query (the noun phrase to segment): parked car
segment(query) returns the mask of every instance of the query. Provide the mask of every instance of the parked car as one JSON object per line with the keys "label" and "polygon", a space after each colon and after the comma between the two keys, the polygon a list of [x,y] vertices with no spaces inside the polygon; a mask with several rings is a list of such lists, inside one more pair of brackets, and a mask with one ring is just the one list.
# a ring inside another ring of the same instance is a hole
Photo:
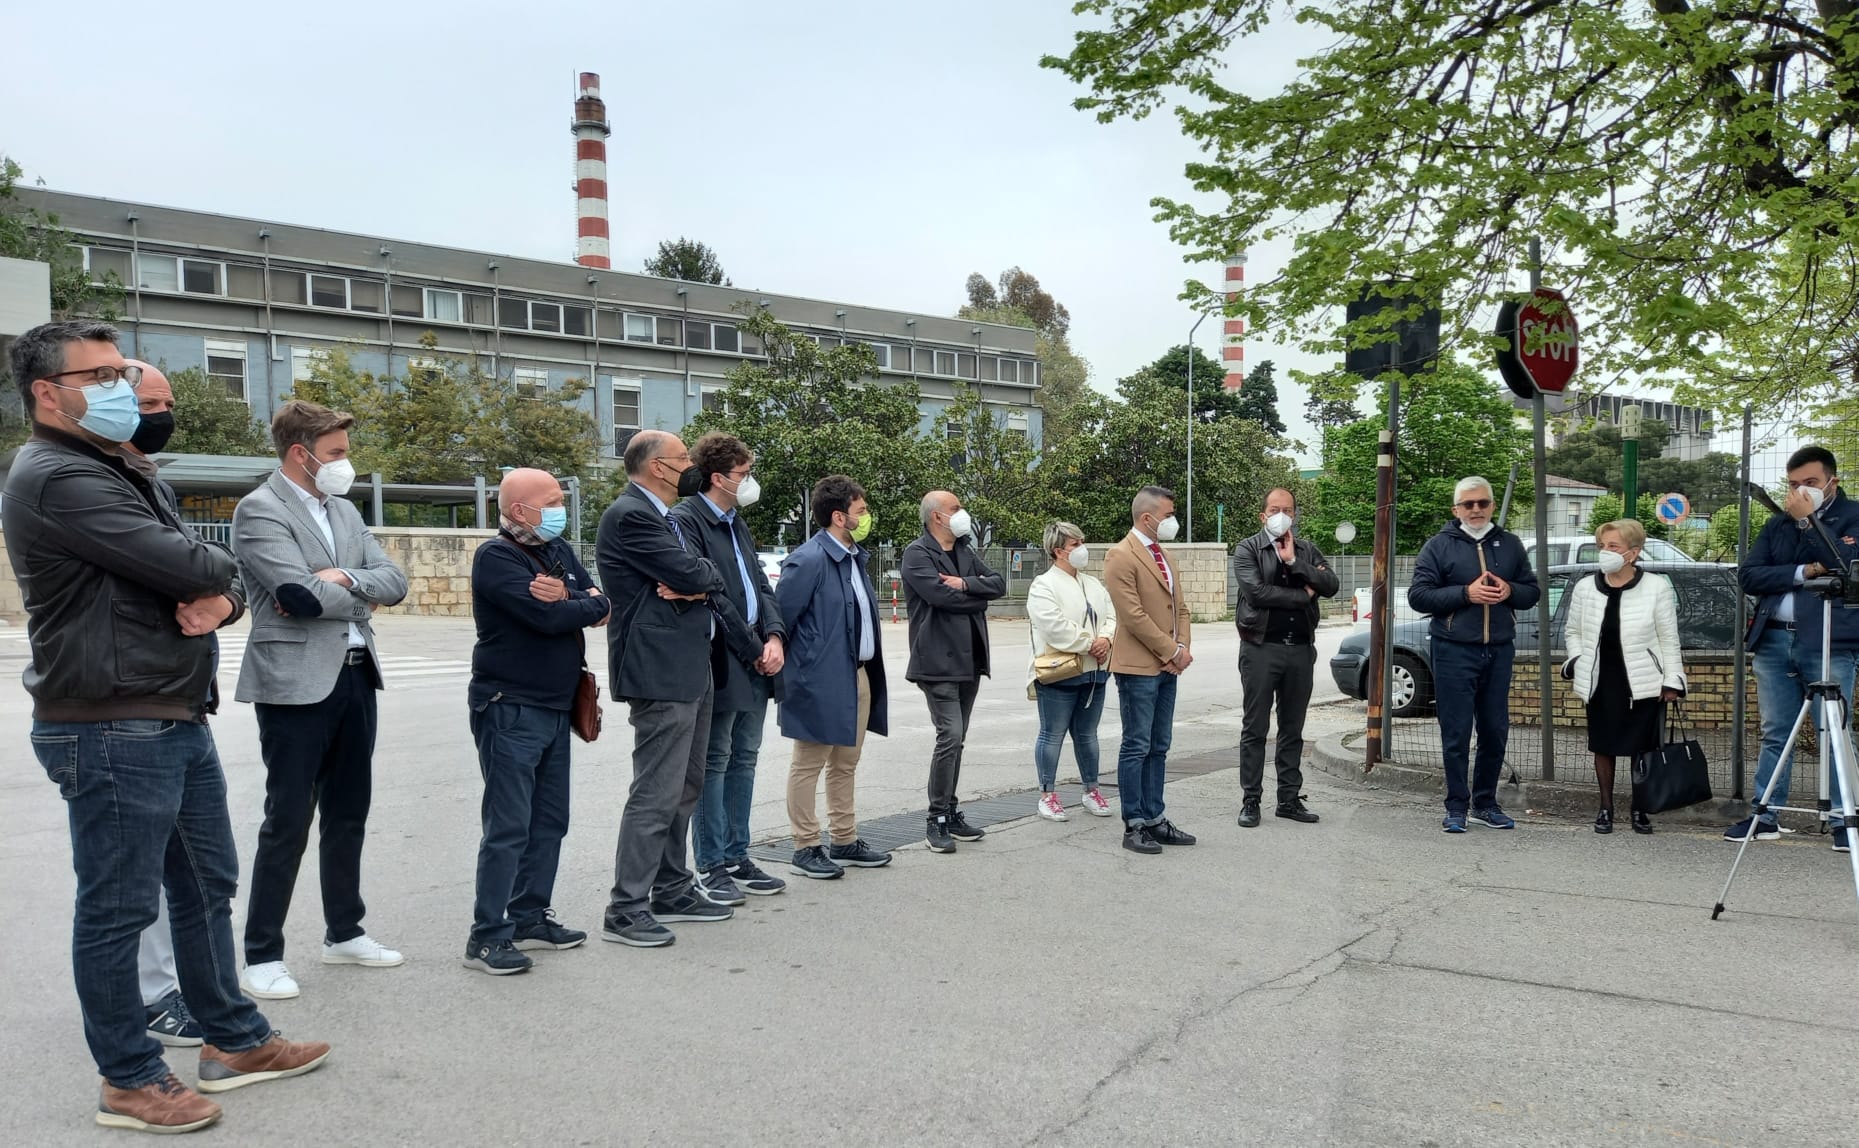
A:
{"label": "parked car", "polygon": [[[1371,587],[1364,586],[1356,588],[1353,597],[1352,620],[1358,623],[1368,623],[1372,618]],[[1407,587],[1398,585],[1393,588],[1394,603],[1395,607],[1393,614],[1397,622],[1417,616],[1407,602],[1406,595]]]}
{"label": "parked car", "polygon": [[[1599,551],[1597,543],[1592,535],[1553,536],[1550,540],[1550,566],[1595,562]],[[1642,552],[1642,561],[1646,563],[1695,563],[1694,559],[1673,544],[1658,538],[1648,538]],[[1526,555],[1533,563],[1535,543],[1534,538],[1525,538],[1524,543]]]}
{"label": "parked car", "polygon": [[785,556],[783,552],[765,551],[758,551],[757,557],[763,572],[772,587],[778,584],[780,578],[781,566]]}
{"label": "parked car", "polygon": [[[1739,586],[1735,564],[1700,563],[1688,559],[1681,563],[1646,561],[1641,568],[1670,576],[1677,594],[1681,648],[1689,650],[1729,651],[1740,638],[1736,621]],[[1405,620],[1396,617],[1391,673],[1393,680],[1393,712],[1396,717],[1418,716],[1431,710],[1434,696],[1431,666],[1429,619],[1423,616]],[[1347,696],[1365,700],[1367,693],[1369,631],[1359,630],[1344,638],[1330,664],[1336,687]],[[1551,608],[1551,644],[1559,653],[1567,610],[1567,589],[1573,580],[1598,571],[1596,563],[1562,564],[1551,568],[1548,595]],[[1532,610],[1517,615],[1516,649],[1534,651],[1537,647],[1537,613]]]}

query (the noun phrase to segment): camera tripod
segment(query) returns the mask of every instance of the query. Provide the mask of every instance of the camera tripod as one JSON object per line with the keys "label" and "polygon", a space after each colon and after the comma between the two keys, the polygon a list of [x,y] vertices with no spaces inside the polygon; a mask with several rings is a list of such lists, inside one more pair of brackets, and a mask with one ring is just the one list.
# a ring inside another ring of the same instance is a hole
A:
{"label": "camera tripod", "polygon": [[[1722,913],[1732,882],[1761,821],[1777,811],[1815,813],[1825,832],[1831,821],[1845,827],[1854,880],[1855,897],[1859,897],[1859,817],[1855,813],[1855,773],[1859,771],[1852,738],[1851,712],[1843,693],[1846,683],[1832,681],[1831,663],[1832,614],[1835,599],[1846,594],[1848,581],[1859,574],[1859,567],[1840,576],[1810,580],[1806,586],[1822,597],[1821,668],[1819,679],[1807,685],[1805,698],[1785,744],[1783,760],[1778,760],[1749,820],[1749,834],[1743,838],[1710,918],[1715,921]],[[1791,761],[1798,736],[1811,715],[1819,738],[1818,799],[1814,810],[1768,804],[1775,788],[1784,774],[1783,761]],[[1837,777],[1840,795],[1839,816],[1834,818],[1830,784]]]}

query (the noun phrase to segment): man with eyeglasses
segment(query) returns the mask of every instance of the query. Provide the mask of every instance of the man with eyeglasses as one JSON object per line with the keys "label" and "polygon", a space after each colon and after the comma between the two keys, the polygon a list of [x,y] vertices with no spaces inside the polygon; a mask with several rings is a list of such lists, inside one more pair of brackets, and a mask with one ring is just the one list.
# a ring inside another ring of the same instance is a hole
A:
{"label": "man with eyeglasses", "polygon": [[[71,963],[87,1041],[103,1080],[95,1120],[103,1126],[174,1134],[208,1126],[221,1116],[220,1106],[202,1095],[311,1071],[327,1059],[329,1045],[285,1041],[238,986],[230,909],[239,874],[222,770],[204,712],[214,669],[210,634],[217,621],[196,617],[189,605],[227,594],[234,582],[234,557],[187,530],[144,473],[130,464],[118,444],[134,440],[140,423],[136,390],[142,371],[124,360],[109,325],[76,320],[42,325],[23,334],[11,349],[11,367],[33,430],[8,473],[0,521],[27,609],[32,661],[22,678],[34,700],[33,751],[66,804],[77,883]],[[139,936],[155,919],[165,889],[170,910],[179,984],[203,1033],[197,1093],[169,1071],[156,1037],[148,1033],[138,975]]]}
{"label": "man with eyeglasses", "polygon": [[[1423,545],[1407,597],[1414,610],[1431,616],[1432,669],[1447,789],[1442,830],[1455,835],[1465,833],[1467,819],[1495,829],[1514,829],[1515,823],[1500,807],[1495,796],[1508,742],[1508,697],[1514,665],[1514,611],[1534,608],[1541,594],[1522,542],[1492,521],[1494,502],[1490,481],[1476,475],[1459,480],[1454,491],[1453,520]],[[1473,727],[1478,731],[1478,750],[1469,790],[1466,775]]]}

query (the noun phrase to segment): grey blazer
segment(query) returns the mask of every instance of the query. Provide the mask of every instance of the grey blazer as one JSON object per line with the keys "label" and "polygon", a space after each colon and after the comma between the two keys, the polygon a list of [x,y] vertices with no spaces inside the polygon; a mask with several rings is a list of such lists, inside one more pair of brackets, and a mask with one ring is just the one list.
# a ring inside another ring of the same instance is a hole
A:
{"label": "grey blazer", "polygon": [[[336,551],[332,554],[307,506],[288,480],[274,470],[264,484],[241,500],[234,513],[232,541],[248,597],[251,629],[236,689],[237,701],[289,705],[314,704],[331,694],[345,659],[350,622],[361,632],[371,656],[375,654],[371,604],[394,605],[405,599],[409,586],[404,572],[389,559],[351,502],[331,497],[326,504]],[[321,616],[311,616],[301,607],[289,616],[278,611],[278,590],[296,586],[285,597],[301,602],[312,595]],[[315,571],[331,567],[350,572],[356,584],[350,589],[318,578]]]}

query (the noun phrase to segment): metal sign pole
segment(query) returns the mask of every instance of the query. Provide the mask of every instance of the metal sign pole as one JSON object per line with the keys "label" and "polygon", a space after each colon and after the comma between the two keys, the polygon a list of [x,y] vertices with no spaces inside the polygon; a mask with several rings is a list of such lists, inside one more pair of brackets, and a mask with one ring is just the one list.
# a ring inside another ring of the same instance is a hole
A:
{"label": "metal sign pole", "polygon": [[[1550,597],[1549,592],[1549,544],[1548,499],[1546,485],[1546,399],[1538,387],[1532,405],[1536,545],[1534,551],[1539,593],[1537,608],[1538,673],[1541,714],[1541,778],[1547,782],[1555,777]],[[1541,241],[1534,237],[1529,240],[1529,265],[1530,285],[1533,292],[1541,286]]]}

